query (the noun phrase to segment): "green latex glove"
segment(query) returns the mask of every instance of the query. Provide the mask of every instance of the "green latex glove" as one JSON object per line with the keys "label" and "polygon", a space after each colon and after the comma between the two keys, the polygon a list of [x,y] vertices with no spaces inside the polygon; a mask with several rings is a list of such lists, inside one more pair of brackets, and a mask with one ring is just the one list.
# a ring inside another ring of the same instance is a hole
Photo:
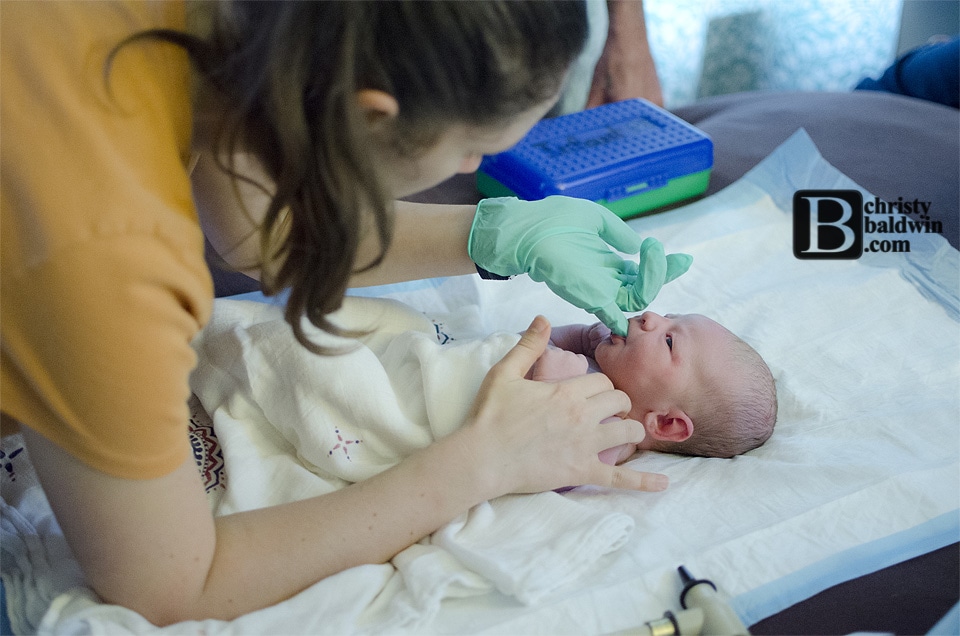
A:
{"label": "green latex glove", "polygon": [[[545,283],[554,293],[571,303],[594,314],[615,333],[626,336],[627,324],[623,311],[641,311],[652,302],[663,285],[686,272],[693,258],[685,254],[665,255],[662,244],[654,238],[641,239],[630,227],[608,209],[591,201],[562,196],[551,196],[539,201],[523,201],[512,197],[485,199],[478,205],[468,243],[468,252],[473,261],[482,268],[502,276],[511,276],[526,273],[534,280]],[[640,254],[640,265],[617,254],[610,247],[627,254]]]}

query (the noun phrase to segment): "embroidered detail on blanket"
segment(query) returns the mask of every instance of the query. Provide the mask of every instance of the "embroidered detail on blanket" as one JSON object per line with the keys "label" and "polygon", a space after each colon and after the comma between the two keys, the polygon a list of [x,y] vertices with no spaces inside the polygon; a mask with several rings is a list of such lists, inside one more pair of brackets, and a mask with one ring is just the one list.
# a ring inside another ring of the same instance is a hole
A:
{"label": "embroidered detail on blanket", "polygon": [[207,495],[226,489],[226,477],[223,454],[213,426],[213,422],[195,395],[191,395],[188,405],[190,413],[189,426],[189,437],[192,451],[203,481]]}
{"label": "embroidered detail on blanket", "polygon": [[456,340],[456,338],[447,332],[448,328],[444,323],[432,318],[430,320],[435,330],[438,343],[443,345]]}
{"label": "embroidered detail on blanket", "polygon": [[336,450],[341,450],[348,461],[352,461],[350,454],[349,447],[351,445],[363,443],[361,439],[350,439],[344,440],[342,433],[339,429],[334,429],[334,433],[336,434],[338,441],[330,451],[329,449],[328,456],[332,456]]}

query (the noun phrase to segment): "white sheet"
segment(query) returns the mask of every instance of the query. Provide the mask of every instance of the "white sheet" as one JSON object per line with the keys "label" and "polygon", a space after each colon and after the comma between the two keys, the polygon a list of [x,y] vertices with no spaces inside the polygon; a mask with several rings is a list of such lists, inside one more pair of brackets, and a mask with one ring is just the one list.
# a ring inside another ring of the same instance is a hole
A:
{"label": "white sheet", "polygon": [[[459,591],[475,591],[464,577],[449,577],[449,596],[430,621],[404,615],[397,597],[416,594],[389,565],[356,568],[321,582],[284,603],[233,622],[180,625],[170,631],[261,633],[346,633],[393,625],[417,625],[417,633],[605,633],[634,626],[677,607],[678,564],[717,582],[748,625],[835,583],[960,539],[960,430],[960,344],[957,252],[936,235],[909,235],[913,249],[909,255],[873,254],[856,261],[798,261],[792,256],[790,200],[795,189],[849,187],[853,184],[822,160],[805,134],[798,133],[740,182],[713,196],[669,213],[630,222],[642,235],[655,235],[671,250],[695,255],[692,271],[664,288],[651,310],[699,312],[715,318],[752,343],[768,361],[777,380],[781,414],[773,438],[761,448],[731,461],[646,454],[633,461],[640,467],[670,474],[671,489],[655,494],[580,488],[563,496],[598,514],[625,513],[636,524],[631,540],[570,583],[527,606],[498,590],[457,599]],[[557,323],[593,321],[591,316],[557,301],[545,288],[523,277],[506,282],[481,282],[473,276],[371,290],[369,294],[404,300],[433,319],[435,331],[462,339],[496,331],[519,332],[537,312]],[[3,509],[4,582],[9,600],[30,611],[13,625],[38,623],[38,608],[48,607],[41,631],[53,633],[102,627],[118,633],[149,628],[128,612],[95,604],[81,586],[53,598],[71,584],[68,559],[53,559],[66,573],[53,582],[36,564],[59,548],[55,525],[11,526]],[[33,522],[45,518],[35,490],[3,481],[3,501]],[[429,576],[449,576],[448,563],[437,563]],[[303,465],[289,446],[283,461]],[[32,508],[21,505],[24,490],[32,495]],[[227,496],[235,487],[228,465]],[[19,484],[24,485],[26,467],[18,467]]]}

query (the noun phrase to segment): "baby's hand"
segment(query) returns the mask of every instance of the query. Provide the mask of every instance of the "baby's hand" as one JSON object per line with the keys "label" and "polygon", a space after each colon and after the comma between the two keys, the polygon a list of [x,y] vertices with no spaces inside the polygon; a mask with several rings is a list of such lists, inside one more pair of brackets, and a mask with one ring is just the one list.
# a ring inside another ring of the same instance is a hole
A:
{"label": "baby's hand", "polygon": [[572,378],[587,373],[588,367],[588,361],[585,356],[560,349],[548,348],[534,364],[527,376],[530,380],[541,381],[557,381]]}
{"label": "baby's hand", "polygon": [[611,331],[606,325],[601,322],[597,322],[585,330],[585,340],[584,345],[586,354],[594,358],[597,346],[605,339],[611,335]]}

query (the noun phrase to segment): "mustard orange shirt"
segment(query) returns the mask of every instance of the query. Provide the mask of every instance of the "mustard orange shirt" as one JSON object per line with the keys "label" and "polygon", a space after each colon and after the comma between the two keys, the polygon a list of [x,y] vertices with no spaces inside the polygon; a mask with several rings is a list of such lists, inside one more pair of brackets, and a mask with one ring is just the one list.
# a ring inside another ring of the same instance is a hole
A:
{"label": "mustard orange shirt", "polygon": [[123,478],[152,478],[170,472],[187,458],[188,376],[196,361],[189,342],[207,320],[212,306],[212,284],[203,257],[203,238],[192,199],[188,171],[191,130],[190,71],[186,53],[169,43],[138,41],[121,48],[109,73],[103,69],[107,53],[126,36],[146,28],[185,28],[185,8],[182,2],[1,2],[0,7],[0,402],[1,411],[45,436],[93,468]]}

